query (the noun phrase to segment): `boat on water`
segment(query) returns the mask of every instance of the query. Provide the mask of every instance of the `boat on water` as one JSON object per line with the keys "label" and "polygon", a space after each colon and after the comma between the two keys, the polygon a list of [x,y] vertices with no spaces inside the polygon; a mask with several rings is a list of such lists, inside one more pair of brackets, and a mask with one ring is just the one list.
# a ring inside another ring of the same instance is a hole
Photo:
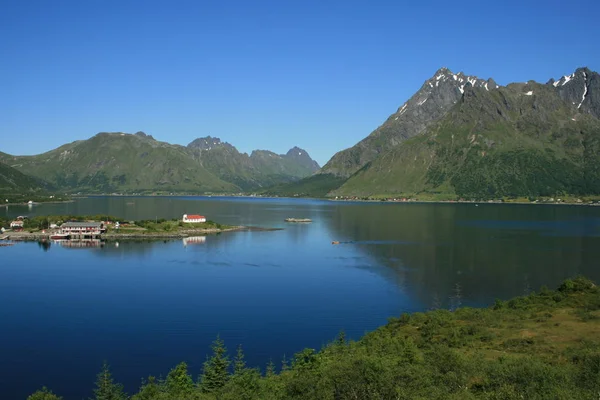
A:
{"label": "boat on water", "polygon": [[307,223],[312,222],[312,220],[307,218],[287,218],[286,217],[285,222],[303,223]]}
{"label": "boat on water", "polygon": [[50,239],[55,240],[66,240],[70,239],[70,235],[66,233],[55,233],[50,235]]}

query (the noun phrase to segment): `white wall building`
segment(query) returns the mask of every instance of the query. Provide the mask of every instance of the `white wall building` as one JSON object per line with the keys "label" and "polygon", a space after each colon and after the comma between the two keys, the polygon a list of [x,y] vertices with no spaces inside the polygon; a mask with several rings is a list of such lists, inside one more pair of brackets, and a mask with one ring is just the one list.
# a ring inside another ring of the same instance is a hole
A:
{"label": "white wall building", "polygon": [[185,223],[201,223],[206,222],[206,218],[204,216],[198,215],[192,215],[184,214],[182,220]]}

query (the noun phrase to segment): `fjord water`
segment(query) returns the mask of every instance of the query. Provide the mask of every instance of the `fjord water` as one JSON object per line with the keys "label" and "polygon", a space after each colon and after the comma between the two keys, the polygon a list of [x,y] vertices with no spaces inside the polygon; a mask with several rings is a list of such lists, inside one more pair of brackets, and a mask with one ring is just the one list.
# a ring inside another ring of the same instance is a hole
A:
{"label": "fjord water", "polygon": [[[507,299],[546,286],[553,287],[566,278],[580,273],[600,282],[600,207],[535,205],[354,203],[315,200],[202,197],[91,197],[70,203],[1,208],[4,215],[111,214],[128,220],[179,217],[184,213],[202,213],[212,220],[226,224],[284,228],[276,231],[233,232],[207,236],[205,241],[186,245],[180,240],[144,242],[108,242],[102,247],[83,250],[28,242],[0,248],[0,391],[2,398],[20,399],[45,384],[69,400],[88,397],[103,359],[110,363],[116,378],[130,391],[137,389],[143,376],[165,374],[180,361],[186,361],[196,378],[212,341],[220,334],[232,354],[239,343],[243,345],[249,365],[264,368],[270,359],[279,365],[281,358],[308,347],[319,348],[343,330],[355,339],[385,323],[388,317],[435,307],[487,306],[497,298]],[[285,224],[285,217],[313,218],[312,224]]]}

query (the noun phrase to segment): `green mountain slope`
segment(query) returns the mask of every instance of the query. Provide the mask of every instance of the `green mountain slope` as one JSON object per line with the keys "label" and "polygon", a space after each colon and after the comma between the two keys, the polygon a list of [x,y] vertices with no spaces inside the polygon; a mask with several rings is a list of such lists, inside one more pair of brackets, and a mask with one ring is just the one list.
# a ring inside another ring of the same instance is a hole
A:
{"label": "green mountain slope", "polygon": [[378,156],[406,140],[423,132],[432,124],[439,120],[461,98],[464,88],[467,84],[489,90],[498,86],[492,79],[486,80],[466,75],[461,72],[456,74],[444,67],[438,70],[430,79],[426,80],[418,91],[391,115],[387,119],[384,123],[353,147],[336,153],[326,164],[322,169],[320,173],[331,174],[347,178],[371,161],[375,160]]}
{"label": "green mountain slope", "polygon": [[[293,157],[289,154],[295,150],[293,149],[286,154],[281,155],[265,150],[256,150],[251,153],[250,158],[256,169],[262,172],[266,177],[270,178],[271,184],[294,181],[309,176],[319,168],[317,164],[311,160],[314,164],[310,165],[306,165],[303,161]],[[303,154],[308,154],[303,150],[299,149]]]}
{"label": "green mountain slope", "polygon": [[44,182],[24,174],[13,168],[5,164],[0,162],[0,194],[7,194],[14,193],[21,194],[41,192],[48,189],[48,185]]}
{"label": "green mountain slope", "polygon": [[238,187],[242,190],[249,190],[260,185],[260,178],[257,174],[247,154],[242,154],[233,146],[228,143],[222,142],[217,138],[209,137],[203,138],[199,138],[187,145],[187,151],[193,159],[205,168],[224,181],[230,182]]}
{"label": "green mountain slope", "polygon": [[209,191],[220,192],[240,190],[233,184],[223,181],[194,161],[188,154],[185,148],[158,141],[142,133],[133,134],[115,133],[100,133],[89,139],[71,143],[40,155],[32,156],[5,157],[4,161],[21,171],[48,181],[58,187],[81,191],[98,192],[125,191],[176,191],[205,192]]}
{"label": "green mountain slope", "polygon": [[289,197],[325,197],[333,190],[340,187],[346,180],[343,178],[330,174],[315,174],[315,175],[308,177],[296,182],[278,185],[267,188],[263,193],[267,195],[271,195]]}
{"label": "green mountain slope", "polygon": [[319,167],[304,150],[295,147],[286,154],[279,155],[269,151],[261,150],[253,151],[251,155],[239,152],[233,145],[209,136],[204,138],[199,138],[190,143],[187,147],[191,155],[205,168],[223,180],[233,183],[243,190],[257,190],[264,187],[295,181],[314,173]]}
{"label": "green mountain slope", "polygon": [[600,138],[600,121],[590,114],[583,113],[562,99],[552,85],[545,85],[529,82],[491,90],[467,86],[461,99],[440,121],[433,125],[423,134],[408,140],[393,148],[365,166],[331,195],[388,195],[421,193],[448,194],[469,198],[496,198],[504,196],[550,196],[564,194],[600,194],[599,142]]}

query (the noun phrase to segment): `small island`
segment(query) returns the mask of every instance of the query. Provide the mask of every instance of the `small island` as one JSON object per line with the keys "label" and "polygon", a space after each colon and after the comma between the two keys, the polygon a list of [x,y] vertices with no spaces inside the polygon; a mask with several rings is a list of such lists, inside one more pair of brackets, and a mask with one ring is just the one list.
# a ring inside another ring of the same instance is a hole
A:
{"label": "small island", "polygon": [[308,223],[312,222],[312,220],[307,218],[287,218],[286,217],[285,222],[296,223]]}

